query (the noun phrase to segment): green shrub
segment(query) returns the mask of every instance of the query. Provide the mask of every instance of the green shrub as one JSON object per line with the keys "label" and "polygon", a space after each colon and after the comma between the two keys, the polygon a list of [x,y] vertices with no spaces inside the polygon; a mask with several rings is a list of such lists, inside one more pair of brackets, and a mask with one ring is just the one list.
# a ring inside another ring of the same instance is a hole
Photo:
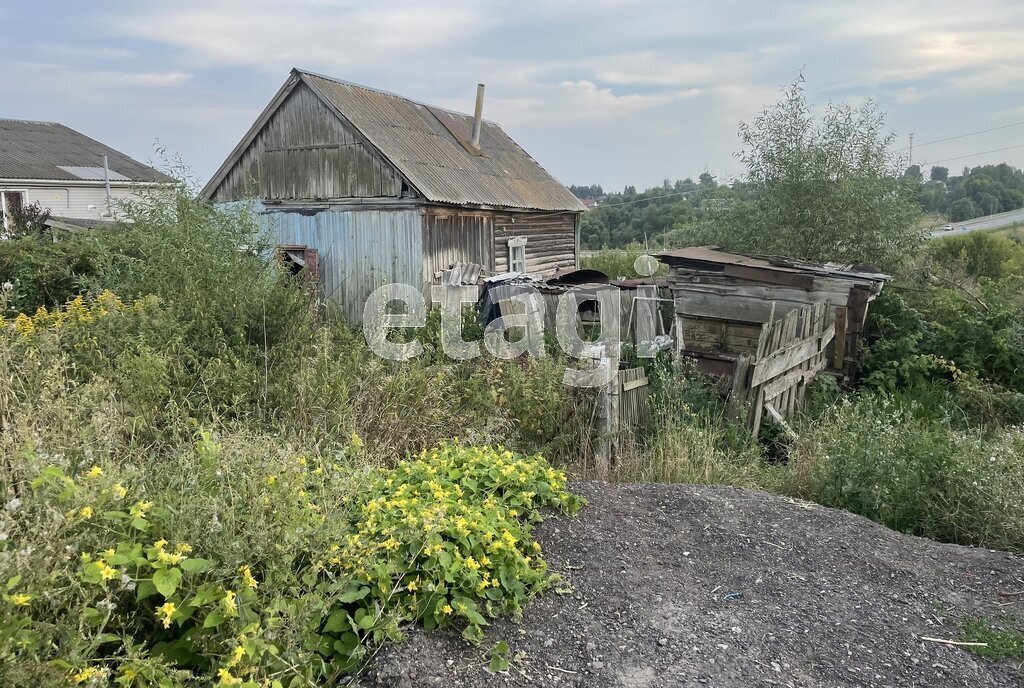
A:
{"label": "green shrub", "polygon": [[354,437],[346,453],[329,458],[295,453],[267,438],[228,436],[223,441],[203,432],[194,447],[151,467],[102,462],[90,466],[28,449],[19,465],[3,464],[0,485],[9,499],[0,519],[9,538],[0,543],[0,580],[7,582],[0,612],[0,671],[6,685],[44,684],[191,685],[299,686],[328,684],[358,666],[376,644],[400,637],[402,625],[455,626],[470,640],[479,640],[488,618],[515,612],[552,582],[529,528],[545,506],[574,512],[580,503],[565,490],[565,476],[538,457],[522,457],[503,450],[447,443],[393,468],[361,472],[351,462],[362,449],[362,439]]}
{"label": "green shrub", "polygon": [[805,429],[789,455],[790,490],[798,496],[863,515],[897,530],[949,542],[1024,551],[1024,435],[1015,427],[991,434],[956,430],[930,406],[921,404],[920,396],[865,393],[857,398],[844,400],[824,415],[820,422]]}

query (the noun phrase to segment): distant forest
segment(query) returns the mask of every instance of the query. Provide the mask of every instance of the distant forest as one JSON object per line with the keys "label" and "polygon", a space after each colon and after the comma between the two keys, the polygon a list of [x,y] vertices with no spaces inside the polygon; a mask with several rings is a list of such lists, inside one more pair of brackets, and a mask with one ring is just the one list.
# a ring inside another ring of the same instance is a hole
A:
{"label": "distant forest", "polygon": [[[606,192],[600,184],[568,186],[572,192],[591,206],[591,211],[584,214],[581,229],[581,243],[586,249],[619,248],[634,244],[657,246],[670,246],[684,244],[686,228],[707,218],[709,214],[747,196],[749,192],[743,183],[720,184],[706,171],[695,181],[690,178],[675,181],[665,180],[661,186],[639,191],[633,186],[627,186],[620,192]],[[918,202],[923,212],[940,214],[955,222],[1024,207],[1024,171],[1004,163],[964,169],[960,176],[950,176],[947,167],[933,166],[928,179],[924,179],[920,167],[915,165],[906,170],[905,177],[919,181]]]}

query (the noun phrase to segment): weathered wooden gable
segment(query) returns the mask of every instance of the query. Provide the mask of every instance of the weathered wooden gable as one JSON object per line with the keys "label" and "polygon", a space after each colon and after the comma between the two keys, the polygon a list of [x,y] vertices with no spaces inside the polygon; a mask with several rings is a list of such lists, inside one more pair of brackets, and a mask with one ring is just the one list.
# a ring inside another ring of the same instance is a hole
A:
{"label": "weathered wooden gable", "polygon": [[401,197],[403,193],[403,181],[398,172],[372,149],[361,135],[344,121],[305,84],[300,82],[273,112],[218,185],[212,196],[215,203],[256,197],[269,202],[282,201]]}

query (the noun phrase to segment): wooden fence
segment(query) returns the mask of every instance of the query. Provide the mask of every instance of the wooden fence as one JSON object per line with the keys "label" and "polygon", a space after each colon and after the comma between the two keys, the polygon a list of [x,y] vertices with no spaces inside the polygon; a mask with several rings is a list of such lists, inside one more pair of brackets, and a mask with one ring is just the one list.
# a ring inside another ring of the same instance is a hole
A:
{"label": "wooden fence", "polygon": [[611,466],[617,456],[619,443],[623,438],[625,433],[634,433],[645,423],[649,416],[648,399],[650,391],[649,382],[644,368],[630,368],[618,371],[610,383],[599,388],[595,418],[595,430],[598,434],[595,450],[595,462],[598,479],[604,480],[608,478]]}
{"label": "wooden fence", "polygon": [[784,419],[791,416],[802,404],[807,386],[827,364],[826,348],[835,336],[835,324],[827,325],[829,301],[822,301],[793,310],[778,320],[771,318],[762,326],[754,355],[750,356],[742,355],[737,360],[729,406],[737,416],[746,411],[749,430],[756,436],[765,413],[785,427]]}

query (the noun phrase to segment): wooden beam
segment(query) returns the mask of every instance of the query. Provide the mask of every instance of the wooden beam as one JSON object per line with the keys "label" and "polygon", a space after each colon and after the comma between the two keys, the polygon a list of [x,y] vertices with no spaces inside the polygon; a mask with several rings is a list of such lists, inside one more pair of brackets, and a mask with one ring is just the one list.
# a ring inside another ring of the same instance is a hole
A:
{"label": "wooden beam", "polygon": [[834,368],[837,370],[842,370],[845,362],[847,319],[847,307],[841,306],[835,309],[835,321]]}
{"label": "wooden beam", "polygon": [[755,364],[751,382],[751,386],[757,386],[789,370],[798,364],[821,352],[834,336],[835,326],[831,325],[820,335],[816,335],[804,340],[798,341],[762,359]]}

